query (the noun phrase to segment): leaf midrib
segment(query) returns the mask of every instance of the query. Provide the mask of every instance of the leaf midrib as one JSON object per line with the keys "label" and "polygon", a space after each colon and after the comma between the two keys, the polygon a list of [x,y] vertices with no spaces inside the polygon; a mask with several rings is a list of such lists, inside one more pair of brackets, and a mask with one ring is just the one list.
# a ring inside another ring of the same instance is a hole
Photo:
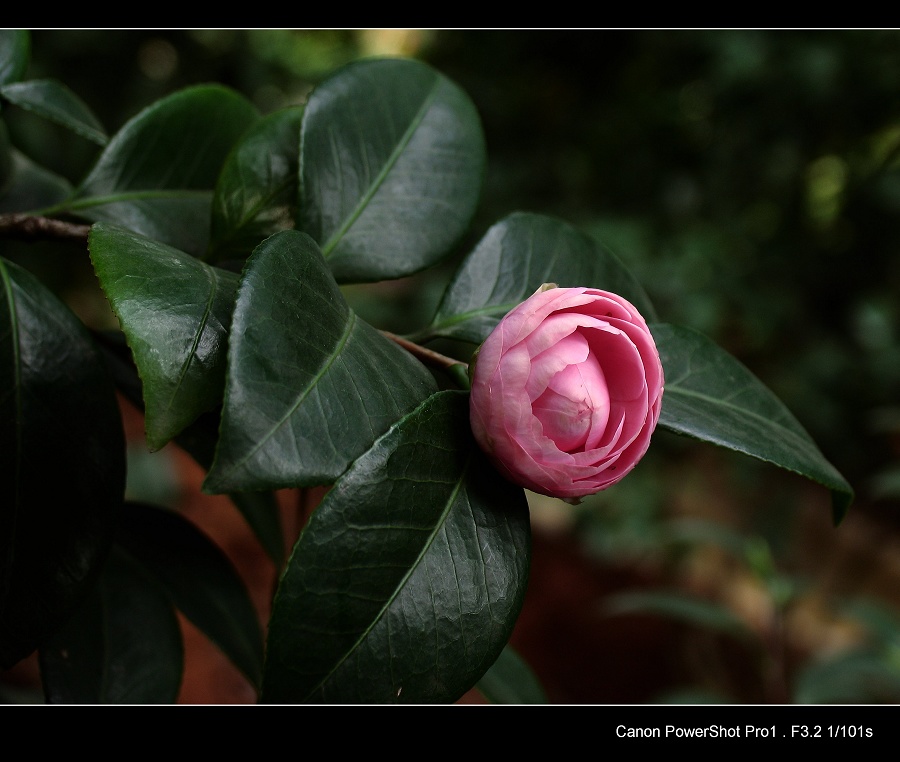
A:
{"label": "leaf midrib", "polygon": [[39,210],[34,213],[46,216],[71,211],[76,211],[114,203],[145,200],[162,199],[203,199],[212,196],[212,191],[203,189],[196,190],[188,189],[147,189],[76,199],[69,199],[57,205]]}
{"label": "leaf midrib", "polygon": [[702,400],[714,406],[724,407],[734,411],[740,415],[758,420],[767,427],[772,427],[782,431],[805,444],[803,437],[799,432],[780,423],[772,418],[766,417],[744,407],[739,406],[724,399],[711,397],[708,395],[675,385],[665,385],[665,395],[675,394]]}
{"label": "leaf midrib", "polygon": [[[709,403],[726,407],[740,414],[760,421],[764,424],[778,429],[785,438],[789,437],[796,446],[796,451],[801,451],[806,457],[800,459],[800,465],[796,467],[789,466],[781,460],[777,460],[754,449],[728,440],[721,440],[715,443],[770,463],[813,480],[834,491],[849,494],[850,488],[844,479],[824,457],[811,439],[768,418],[730,403],[679,387],[670,388],[666,386],[665,395],[675,394],[704,400]],[[691,431],[666,423],[661,417],[660,425],[678,433],[684,433],[696,437]],[[704,441],[711,441],[708,437],[697,437]],[[812,462],[807,459],[811,454]]]}
{"label": "leaf midrib", "polygon": [[418,568],[433,544],[438,533],[442,529],[451,510],[460,492],[470,465],[472,456],[468,455],[457,479],[453,490],[427,539],[423,543],[422,549],[407,571],[394,588],[394,592],[386,599],[384,604],[368,625],[360,634],[356,641],[348,648],[345,653],[311,690],[307,694],[307,699],[312,696],[318,691],[330,680],[340,667],[363,643],[377,624],[381,621],[391,606],[401,593],[409,579]]}
{"label": "leaf midrib", "polygon": [[489,305],[462,313],[458,313],[449,317],[433,323],[429,328],[433,334],[437,334],[442,330],[478,317],[496,315],[504,315],[520,304],[520,301],[516,301],[493,305]]}
{"label": "leaf midrib", "polygon": [[338,340],[331,355],[306,387],[287,411],[243,458],[234,463],[230,470],[236,472],[243,468],[250,459],[274,436],[275,432],[289,420],[340,355],[350,336],[357,319],[356,313],[351,310],[348,314],[348,319],[343,333]]}
{"label": "leaf midrib", "polygon": [[350,228],[361,215],[402,155],[416,131],[423,121],[439,89],[440,82],[436,80],[431,90],[424,99],[418,111],[386,161],[366,192],[360,199],[353,211],[349,214],[344,222],[321,248],[323,256],[327,259],[330,254]]}
{"label": "leaf midrib", "polygon": [[166,413],[170,412],[180,389],[196,356],[197,348],[210,316],[217,289],[218,280],[211,267],[201,263],[202,270],[209,280],[210,288],[205,308],[188,354],[179,371],[179,375],[174,388],[172,391],[165,409]]}

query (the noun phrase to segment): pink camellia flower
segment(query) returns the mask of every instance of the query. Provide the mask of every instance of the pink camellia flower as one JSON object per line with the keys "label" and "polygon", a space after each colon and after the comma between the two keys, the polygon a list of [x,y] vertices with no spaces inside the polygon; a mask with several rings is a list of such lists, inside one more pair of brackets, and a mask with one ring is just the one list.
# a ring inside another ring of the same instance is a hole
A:
{"label": "pink camellia flower", "polygon": [[631,471],[647,450],[661,411],[664,378],[659,354],[646,322],[631,303],[616,294],[592,288],[559,288],[547,283],[505,316],[479,349],[472,374],[470,418],[475,438],[501,472],[512,481],[532,491],[577,502],[612,485]]}

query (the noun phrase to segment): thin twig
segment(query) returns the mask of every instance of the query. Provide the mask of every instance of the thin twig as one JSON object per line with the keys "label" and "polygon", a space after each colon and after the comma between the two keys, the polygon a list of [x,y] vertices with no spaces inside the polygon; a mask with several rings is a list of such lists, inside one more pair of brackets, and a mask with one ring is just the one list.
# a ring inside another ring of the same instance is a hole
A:
{"label": "thin twig", "polygon": [[387,331],[381,330],[382,334],[408,351],[425,364],[440,369],[449,369],[453,366],[458,365],[464,369],[468,368],[467,364],[424,347]]}
{"label": "thin twig", "polygon": [[79,224],[38,216],[20,213],[0,214],[0,236],[22,240],[59,239],[76,241],[86,243],[90,229],[89,225]]}

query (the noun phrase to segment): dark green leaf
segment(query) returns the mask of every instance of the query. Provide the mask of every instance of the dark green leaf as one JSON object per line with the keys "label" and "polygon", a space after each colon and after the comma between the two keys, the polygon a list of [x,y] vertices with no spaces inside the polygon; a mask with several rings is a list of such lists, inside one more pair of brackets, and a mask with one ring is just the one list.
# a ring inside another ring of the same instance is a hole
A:
{"label": "dark green leaf", "polygon": [[263,652],[263,639],[258,615],[244,584],[229,560],[220,549],[191,523],[174,512],[139,504],[127,504],[117,536],[117,543],[145,567],[148,573],[162,585],[177,608],[200,630],[258,687],[260,681]]}
{"label": "dark green leaf", "polygon": [[293,227],[298,187],[298,167],[301,108],[297,107],[276,112],[266,117],[253,127],[234,149],[227,160],[215,188],[212,214],[211,259],[220,260],[231,258],[244,259],[262,239],[276,232]]}
{"label": "dark green leaf", "polygon": [[0,669],[8,667],[34,650],[42,639],[62,625],[78,604],[107,554],[123,497],[125,482],[125,451],[122,425],[114,389],[100,355],[82,323],[28,272],[0,258],[0,498]]}
{"label": "dark green leaf", "polygon": [[502,651],[500,656],[483,677],[477,682],[477,688],[492,704],[547,704],[547,698],[539,681],[529,667],[508,644]]}
{"label": "dark green leaf", "polygon": [[234,143],[259,117],[256,108],[240,95],[222,86],[204,85],[185,89],[156,102],[127,123],[109,142],[92,170],[71,199],[55,211],[69,211],[93,221],[108,221],[197,256],[205,251],[209,239],[212,194],[222,166]]}
{"label": "dark green leaf", "polygon": [[91,258],[100,283],[122,326],[142,380],[148,446],[153,450],[159,449],[203,413],[221,404],[224,386],[227,340],[239,279],[235,274],[203,263],[186,253],[115,226],[98,223],[92,227],[89,239]]}
{"label": "dark green leaf", "polygon": [[832,491],[833,516],[836,523],[842,519],[853,499],[853,489],[822,454],[807,432],[778,398],[741,363],[702,334],[687,328],[655,323],[650,327],[659,349],[665,373],[665,389],[659,425],[672,431],[744,453],[809,478]]}
{"label": "dark green leaf", "polygon": [[27,30],[0,29],[0,85],[17,81],[24,75],[29,62],[31,45],[30,34]]}
{"label": "dark green leaf", "polygon": [[11,153],[12,163],[6,182],[0,189],[0,213],[24,212],[56,204],[66,198],[72,191],[71,184],[65,179],[37,165],[20,152],[13,149]]}
{"label": "dark green leaf", "polygon": [[44,79],[13,83],[0,87],[0,97],[4,98],[17,106],[51,120],[69,129],[87,139],[101,146],[107,145],[108,138],[101,123],[87,105],[65,85],[55,80]]}
{"label": "dark green leaf", "polygon": [[86,704],[127,704],[172,703],[176,700],[182,677],[183,651],[180,626],[168,596],[136,561],[115,544],[102,575],[85,602],[62,630],[54,635],[40,650],[41,673],[47,700],[51,703]]}
{"label": "dark green leaf", "polygon": [[603,606],[603,612],[608,615],[620,615],[634,613],[647,613],[667,616],[693,625],[720,631],[745,638],[751,634],[742,621],[730,610],[715,602],[696,598],[680,593],[652,592],[619,593],[606,599]]}
{"label": "dark green leaf", "polygon": [[467,392],[438,392],[376,442],[334,486],[312,516],[297,545],[276,594],[270,625],[262,697],[266,702],[379,703],[455,702],[495,663],[508,639],[523,602],[530,560],[530,528],[524,492],[498,476],[470,437]]}
{"label": "dark green leaf", "polygon": [[436,389],[433,377],[421,364],[358,317],[349,309],[314,240],[299,231],[281,231],[263,242],[248,260],[239,290],[231,334],[221,433],[214,462],[203,488],[209,492],[235,492],[332,483],[382,433]]}
{"label": "dark green leaf", "polygon": [[466,231],[479,201],[487,153],[478,115],[468,96],[457,86],[425,64],[412,60],[381,59],[352,63],[313,91],[304,114],[300,149],[301,165],[300,227],[318,242],[338,282],[364,282],[401,277],[421,270],[442,258]]}
{"label": "dark green leaf", "polygon": [[424,333],[428,336],[445,336],[481,344],[506,313],[530,296],[544,283],[555,283],[561,287],[590,287],[614,292],[630,300],[648,321],[656,316],[652,305],[638,282],[617,258],[599,243],[567,223],[552,217],[518,211],[491,227],[473,251],[468,255],[445,292],[431,326]]}

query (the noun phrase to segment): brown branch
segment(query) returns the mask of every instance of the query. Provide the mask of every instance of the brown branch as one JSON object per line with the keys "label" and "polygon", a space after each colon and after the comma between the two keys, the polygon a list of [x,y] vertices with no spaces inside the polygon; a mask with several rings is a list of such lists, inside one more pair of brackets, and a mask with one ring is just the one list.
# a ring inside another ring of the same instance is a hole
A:
{"label": "brown branch", "polygon": [[468,368],[467,364],[453,358],[446,356],[417,344],[387,331],[381,330],[382,334],[405,349],[422,362],[433,367],[441,369],[448,369],[455,365],[459,365],[464,369]]}
{"label": "brown branch", "polygon": [[0,236],[10,238],[22,240],[62,239],[86,243],[90,227],[89,225],[77,224],[49,218],[19,213],[0,214]]}

